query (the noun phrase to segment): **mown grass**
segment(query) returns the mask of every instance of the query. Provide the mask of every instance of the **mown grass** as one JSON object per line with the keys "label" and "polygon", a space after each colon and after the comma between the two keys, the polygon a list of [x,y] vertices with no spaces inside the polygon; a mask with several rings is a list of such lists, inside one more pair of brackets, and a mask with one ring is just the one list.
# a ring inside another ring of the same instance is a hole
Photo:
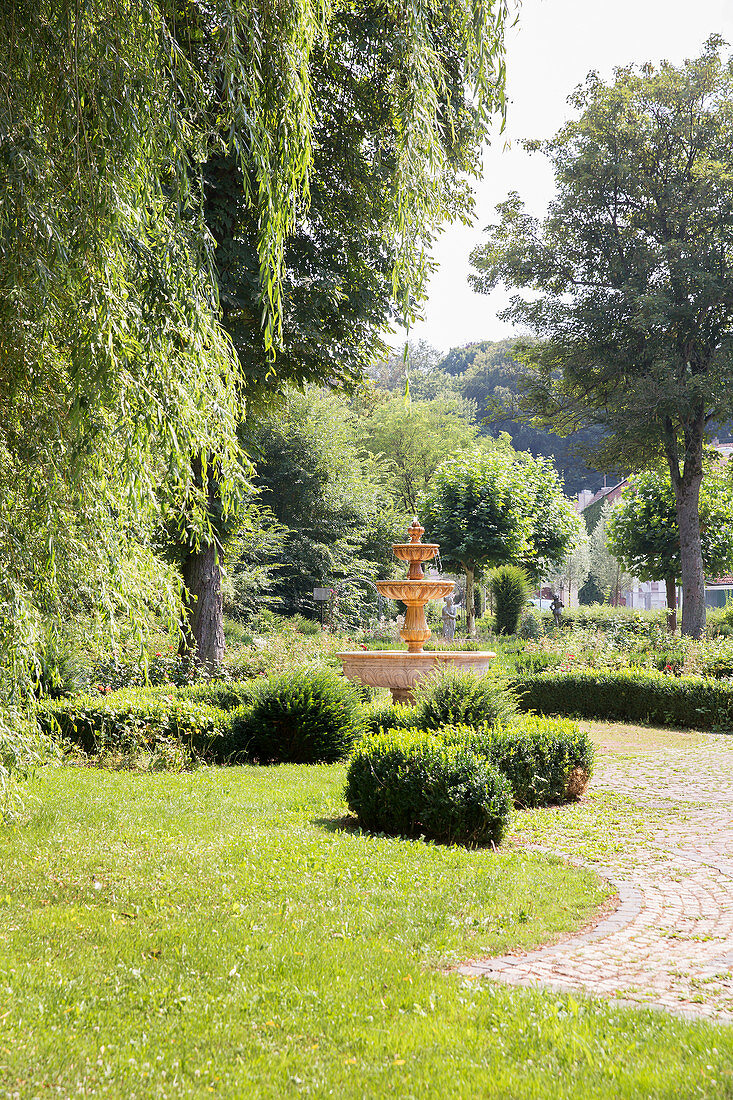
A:
{"label": "mown grass", "polygon": [[0,1096],[10,1098],[98,1096],[128,1098],[209,1096],[236,1097],[639,1097],[732,1096],[733,1035],[730,1030],[687,1024],[651,1011],[624,1010],[592,999],[506,988],[444,972],[449,961],[530,946],[578,926],[602,901],[606,890],[593,875],[535,853],[512,850],[477,852],[369,836],[341,828],[343,766],[212,769],[184,775],[141,775],[69,768],[44,772],[33,785],[36,809],[25,826],[0,830]]}

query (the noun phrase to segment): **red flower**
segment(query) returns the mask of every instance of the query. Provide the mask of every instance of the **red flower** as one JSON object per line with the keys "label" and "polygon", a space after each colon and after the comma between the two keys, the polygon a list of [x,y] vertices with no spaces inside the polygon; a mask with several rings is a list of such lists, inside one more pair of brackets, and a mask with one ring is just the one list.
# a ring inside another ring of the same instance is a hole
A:
{"label": "red flower", "polygon": [[359,643],[361,648],[364,650],[367,650],[367,645],[363,643]]}

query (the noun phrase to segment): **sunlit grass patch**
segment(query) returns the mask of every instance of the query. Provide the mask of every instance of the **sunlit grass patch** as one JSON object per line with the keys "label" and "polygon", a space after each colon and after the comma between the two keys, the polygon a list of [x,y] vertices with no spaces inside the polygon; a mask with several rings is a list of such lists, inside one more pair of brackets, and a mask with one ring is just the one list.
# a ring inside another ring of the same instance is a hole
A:
{"label": "sunlit grass patch", "polygon": [[701,1082],[700,1065],[723,1074],[733,1051],[727,1034],[554,994],[522,993],[445,973],[451,961],[529,947],[570,931],[592,916],[609,891],[590,871],[571,868],[559,859],[511,848],[477,851],[367,835],[343,827],[343,766],[202,769],[191,774],[146,775],[70,769],[42,773],[34,787],[40,806],[29,825],[0,833],[0,1096],[95,1095],[112,1097],[245,1096],[639,1096],[686,1081]]}

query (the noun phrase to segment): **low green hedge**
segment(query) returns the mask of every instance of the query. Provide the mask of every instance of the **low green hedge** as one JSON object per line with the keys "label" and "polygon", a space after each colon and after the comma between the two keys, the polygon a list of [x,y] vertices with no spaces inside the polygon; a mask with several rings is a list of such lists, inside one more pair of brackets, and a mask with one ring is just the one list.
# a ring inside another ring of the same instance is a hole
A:
{"label": "low green hedge", "polygon": [[512,800],[510,783],[488,759],[459,744],[449,744],[433,732],[412,729],[384,731],[365,737],[354,749],[348,768],[345,795],[349,806],[364,829],[408,837],[423,836],[440,842],[465,844],[472,847],[499,843],[505,832]]}
{"label": "low green hedge", "polygon": [[639,722],[668,727],[729,731],[733,729],[733,684],[700,676],[679,676],[649,671],[603,670],[552,671],[514,678],[512,686],[522,709],[541,713]]}
{"label": "low green hedge", "polygon": [[42,732],[51,736],[61,737],[77,745],[90,755],[111,750],[152,749],[158,741],[174,739],[184,743],[199,757],[210,754],[212,743],[219,737],[227,719],[226,712],[215,707],[178,697],[174,691],[164,694],[156,689],[123,689],[107,695],[79,696],[70,700],[42,701],[37,708],[37,721]]}

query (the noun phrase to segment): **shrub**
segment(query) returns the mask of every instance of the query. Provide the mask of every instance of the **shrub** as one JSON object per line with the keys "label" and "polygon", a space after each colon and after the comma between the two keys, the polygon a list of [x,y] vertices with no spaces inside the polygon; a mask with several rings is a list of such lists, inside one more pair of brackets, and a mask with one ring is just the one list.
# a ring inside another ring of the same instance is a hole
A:
{"label": "shrub", "polygon": [[154,689],[125,689],[108,695],[80,696],[72,700],[44,701],[37,707],[37,721],[42,732],[51,736],[58,735],[76,745],[89,754],[108,752],[150,751],[160,742],[174,741],[185,744],[197,756],[207,756],[211,745],[220,735],[226,720],[225,711],[177,696],[174,691],[164,694]]}
{"label": "shrub", "polygon": [[376,733],[379,729],[386,730],[413,727],[417,724],[417,715],[415,707],[403,704],[377,702],[371,706],[367,706],[364,710],[365,732],[370,733]]}
{"label": "shrub", "polygon": [[532,611],[524,611],[521,616],[517,632],[518,636],[524,640],[534,640],[540,637],[542,630],[540,623],[538,619]]}
{"label": "shrub", "polygon": [[494,606],[496,634],[516,635],[520,616],[525,606],[529,592],[529,582],[523,570],[515,566],[505,565],[493,570],[490,583]]}
{"label": "shrub", "polygon": [[472,726],[490,725],[508,721],[517,709],[516,702],[504,681],[499,680],[491,674],[477,675],[473,670],[456,670],[449,667],[425,680],[415,689],[416,706],[415,713],[417,725],[424,729],[435,729],[445,725],[465,724]]}
{"label": "shrub", "polygon": [[733,684],[699,676],[677,676],[649,671],[621,669],[605,671],[595,670],[553,671],[515,678],[512,685],[523,709],[544,713],[648,723],[675,728],[714,729],[733,729]]}
{"label": "shrub", "polygon": [[512,786],[515,804],[523,808],[561,802],[577,798],[585,790],[592,772],[595,753],[591,738],[572,721],[525,715],[515,720],[511,725],[496,729],[491,735],[490,758],[494,764],[509,780]]}
{"label": "shrub", "polygon": [[515,805],[521,807],[531,807],[572,800],[584,792],[592,773],[595,751],[591,738],[572,721],[533,715],[519,716],[506,726],[474,728],[465,726],[445,727],[435,735],[446,743],[459,745],[476,755],[485,756],[511,783]]}
{"label": "shrub", "polygon": [[217,753],[232,762],[255,759],[261,762],[277,761],[299,763],[328,762],[338,760],[347,754],[356,738],[365,730],[365,717],[355,685],[328,669],[313,670],[299,669],[263,681],[258,685],[250,707],[233,712],[226,736],[217,748]]}
{"label": "shrub", "polygon": [[437,841],[477,846],[499,843],[505,832],[511,804],[511,785],[484,756],[476,755],[464,746],[446,743],[431,732],[411,729],[381,732],[363,739],[356,747],[349,763],[345,795],[349,806],[365,829],[409,837],[424,836]]}
{"label": "shrub", "polygon": [[212,680],[207,682],[194,683],[180,689],[175,693],[178,699],[185,699],[195,703],[207,705],[227,711],[249,704],[256,693],[257,681],[238,681]]}
{"label": "shrub", "polygon": [[514,667],[518,673],[533,673],[543,671],[549,668],[554,668],[563,662],[563,657],[558,653],[544,651],[526,652],[516,654],[513,658]]}
{"label": "shrub", "polygon": [[706,631],[711,636],[719,635],[725,637],[730,637],[733,633],[733,601],[727,599],[725,605],[720,608],[711,608],[707,611],[706,620]]}

